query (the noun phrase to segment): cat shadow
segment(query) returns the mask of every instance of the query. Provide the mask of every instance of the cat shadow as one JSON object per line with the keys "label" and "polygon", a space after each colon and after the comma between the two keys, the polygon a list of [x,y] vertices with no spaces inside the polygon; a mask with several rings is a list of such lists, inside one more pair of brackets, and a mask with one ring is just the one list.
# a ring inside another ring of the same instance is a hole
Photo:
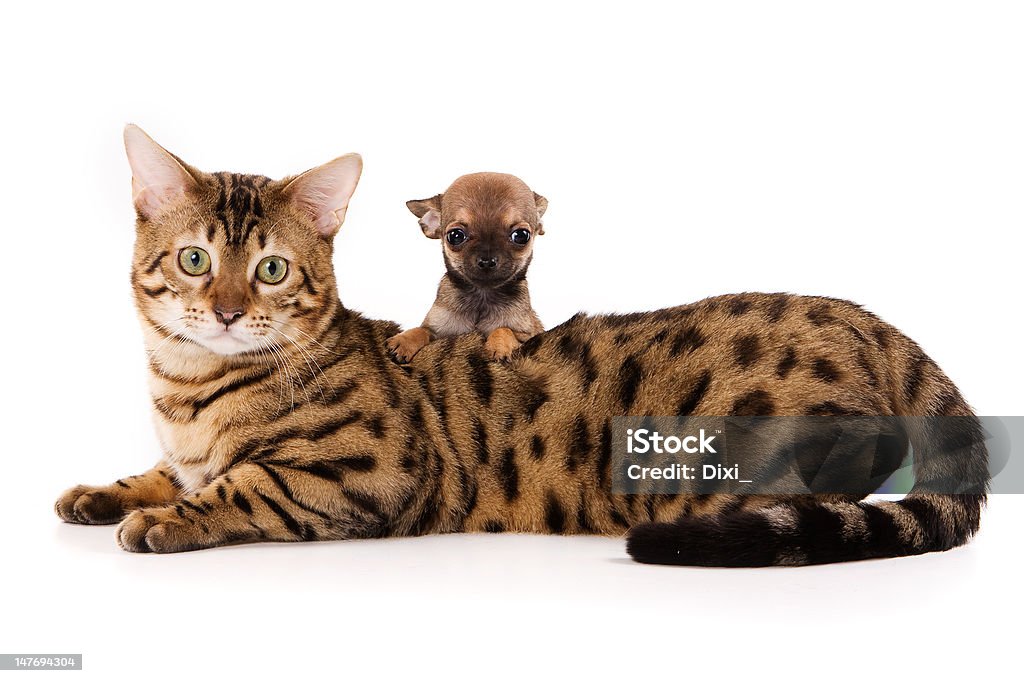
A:
{"label": "cat shadow", "polygon": [[54,534],[59,545],[90,553],[111,554],[123,552],[118,546],[114,535],[117,527],[115,524],[107,525],[83,525],[57,521],[55,525]]}

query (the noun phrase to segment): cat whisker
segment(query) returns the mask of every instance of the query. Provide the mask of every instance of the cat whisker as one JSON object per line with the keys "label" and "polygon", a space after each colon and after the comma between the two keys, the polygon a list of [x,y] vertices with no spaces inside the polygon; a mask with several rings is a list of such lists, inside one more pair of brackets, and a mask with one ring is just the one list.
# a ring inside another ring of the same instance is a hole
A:
{"label": "cat whisker", "polygon": [[[279,358],[284,369],[290,389],[292,411],[294,410],[295,402],[295,384],[296,378],[299,382],[301,387],[305,392],[304,384],[301,382],[301,378],[297,378],[293,374],[292,369],[288,361],[287,356],[280,344],[270,339],[268,348]],[[308,392],[307,394],[307,402],[308,400]]]}
{"label": "cat whisker", "polygon": [[267,340],[264,347],[269,356],[273,359],[278,371],[279,395],[279,400],[282,404],[286,399],[285,395],[287,383],[286,379],[287,375],[285,370],[280,361],[280,358],[271,345],[271,341]]}
{"label": "cat whisker", "polygon": [[[326,405],[326,398],[319,377],[324,372],[317,361],[291,337],[281,330],[272,328],[270,329],[283,337],[297,349],[304,359],[313,379],[316,383],[323,402]],[[316,371],[312,366],[316,364]]]}
{"label": "cat whisker", "polygon": [[[268,353],[264,347],[261,345],[255,349],[258,353],[261,360],[272,374],[276,374],[276,377],[279,389],[278,409],[280,410],[284,396],[284,387],[280,367],[275,358]],[[276,373],[274,369],[270,369],[268,358],[273,361],[276,369]]]}
{"label": "cat whisker", "polygon": [[[289,367],[292,373],[293,381],[298,381],[299,384],[305,398],[306,403],[310,403],[310,395],[304,383],[300,372],[293,366],[289,364]],[[278,342],[277,345],[278,350],[281,352],[282,356],[289,360],[287,354],[286,350],[283,345]]]}
{"label": "cat whisker", "polygon": [[[303,336],[310,343],[315,344],[328,353],[334,353],[336,351],[326,346],[310,334],[293,326],[292,330],[296,333]],[[275,318],[271,318],[271,321],[280,326],[288,325],[288,322],[279,320]]]}
{"label": "cat whisker", "polygon": [[176,349],[183,339],[179,336],[186,328],[186,324],[182,324],[172,331],[170,325],[181,320],[183,316],[167,323],[157,324],[155,327],[168,333],[169,336],[166,337],[148,351],[150,357],[154,356],[162,350],[170,342],[176,342],[169,348]]}

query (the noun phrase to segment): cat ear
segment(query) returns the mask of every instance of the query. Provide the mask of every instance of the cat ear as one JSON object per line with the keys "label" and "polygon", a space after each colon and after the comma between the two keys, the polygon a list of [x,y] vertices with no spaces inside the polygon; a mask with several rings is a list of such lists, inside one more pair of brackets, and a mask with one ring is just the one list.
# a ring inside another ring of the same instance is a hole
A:
{"label": "cat ear", "polygon": [[129,123],[124,130],[124,141],[128,159],[132,172],[133,201],[138,211],[147,218],[154,217],[196,185],[196,180],[180,159],[170,153],[154,141],[141,128]]}
{"label": "cat ear", "polygon": [[284,189],[284,194],[314,222],[320,235],[325,238],[331,238],[336,234],[344,221],[350,199],[356,188],[362,169],[362,160],[360,155],[352,153],[344,155],[325,164],[305,172],[290,181]]}
{"label": "cat ear", "polygon": [[432,239],[439,239],[441,235],[441,203],[443,195],[439,194],[431,198],[419,200],[411,200],[405,203],[409,209],[419,220],[420,227],[425,236]]}
{"label": "cat ear", "polygon": [[544,234],[543,223],[542,218],[548,207],[548,200],[542,196],[535,192],[533,193],[538,217],[538,225],[537,234]]}

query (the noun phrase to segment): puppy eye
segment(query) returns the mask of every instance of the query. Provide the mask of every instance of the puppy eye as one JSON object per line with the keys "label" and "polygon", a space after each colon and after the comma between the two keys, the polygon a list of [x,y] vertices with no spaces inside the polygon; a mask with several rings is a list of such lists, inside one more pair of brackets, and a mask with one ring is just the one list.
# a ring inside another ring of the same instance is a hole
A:
{"label": "puppy eye", "polygon": [[530,241],[531,234],[527,229],[520,228],[513,231],[510,236],[512,242],[519,245],[525,245]]}
{"label": "puppy eye", "polygon": [[181,267],[188,275],[198,276],[207,273],[210,269],[211,262],[209,254],[203,249],[196,247],[186,247],[179,252],[178,262]]}
{"label": "puppy eye", "polygon": [[465,242],[467,238],[465,231],[459,228],[455,228],[446,232],[446,240],[453,246],[457,246]]}

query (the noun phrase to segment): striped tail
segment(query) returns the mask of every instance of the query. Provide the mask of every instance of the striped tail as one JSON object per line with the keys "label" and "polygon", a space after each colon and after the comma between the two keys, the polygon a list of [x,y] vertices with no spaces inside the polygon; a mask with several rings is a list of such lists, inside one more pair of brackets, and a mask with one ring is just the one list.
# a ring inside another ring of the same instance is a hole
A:
{"label": "striped tail", "polygon": [[[706,517],[685,517],[674,522],[642,524],[631,529],[627,541],[627,552],[641,563],[699,566],[752,567],[779,565],[796,566],[913,555],[947,550],[967,543],[978,529],[988,483],[988,456],[980,423],[947,380],[938,383],[936,394],[923,406],[933,417],[907,419],[909,439],[914,448],[915,485],[903,500],[876,502],[824,502],[813,497],[783,499],[766,507]],[[939,380],[946,378],[933,366]]]}

